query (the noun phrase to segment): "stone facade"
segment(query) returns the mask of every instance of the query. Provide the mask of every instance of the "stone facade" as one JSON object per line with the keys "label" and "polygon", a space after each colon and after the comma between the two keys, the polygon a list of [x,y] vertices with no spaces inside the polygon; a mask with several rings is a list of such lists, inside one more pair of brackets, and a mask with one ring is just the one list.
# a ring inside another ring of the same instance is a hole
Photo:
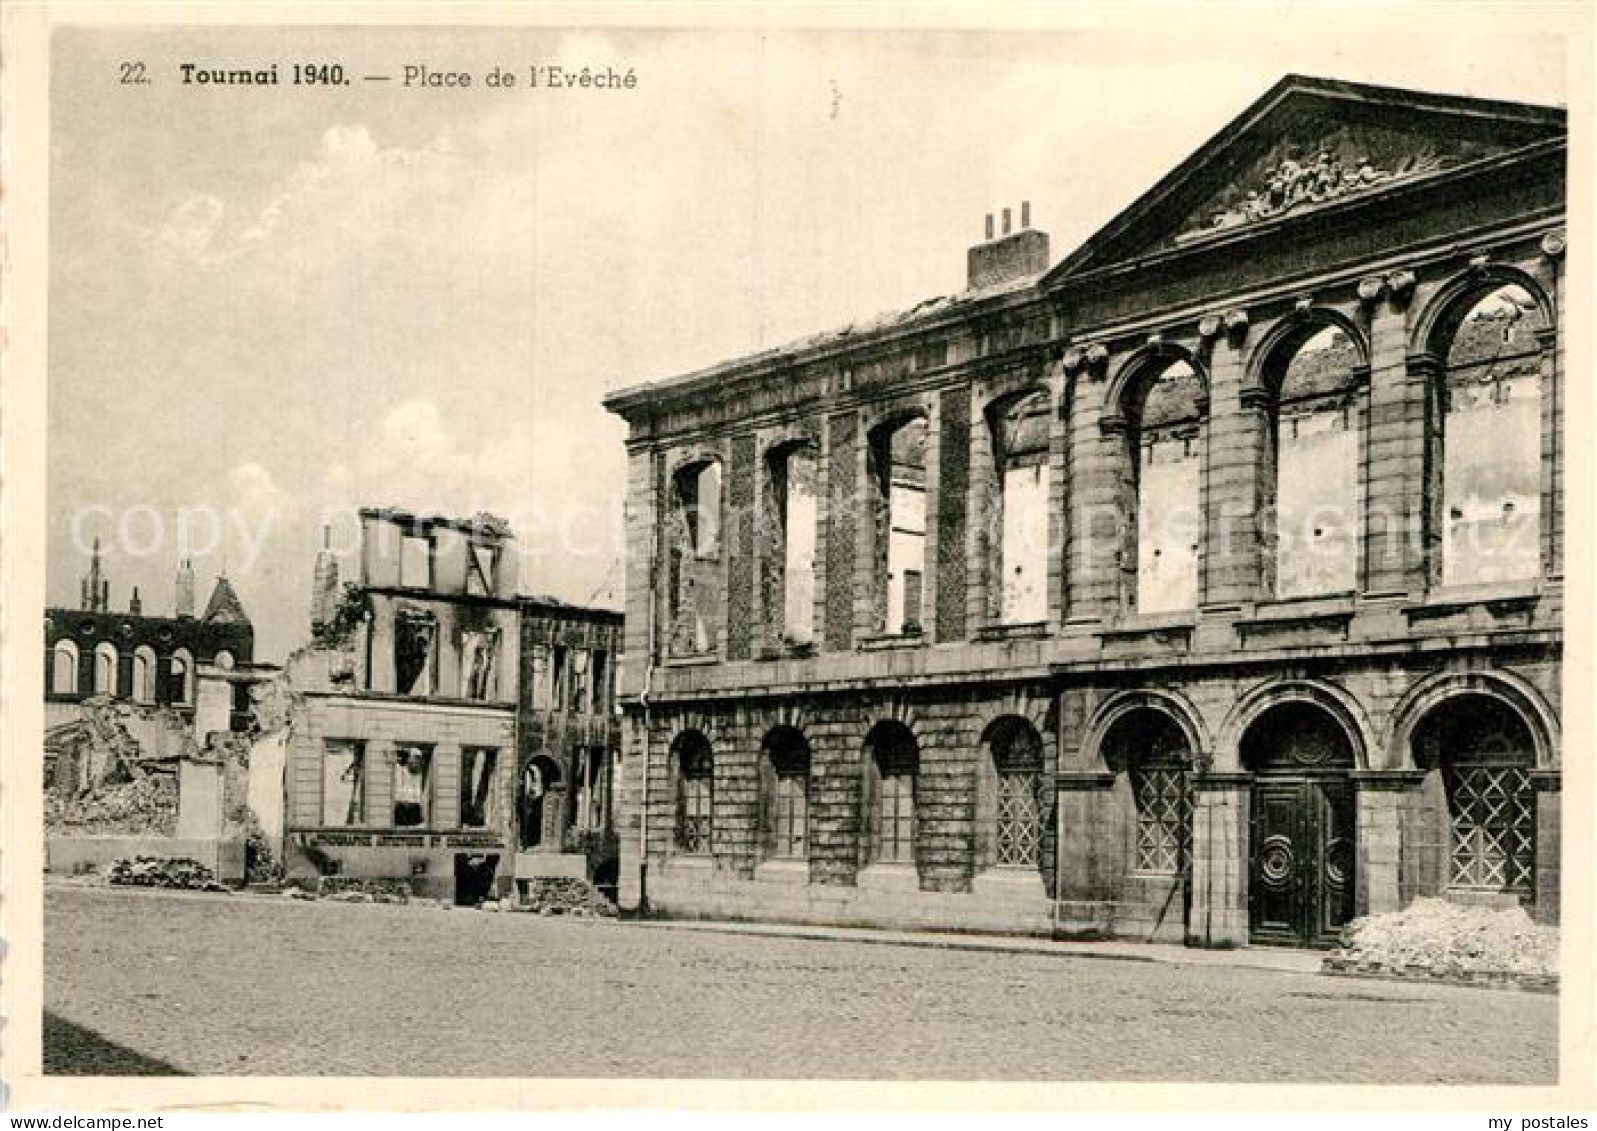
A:
{"label": "stone facade", "polygon": [[[1564,114],[1558,110],[1405,92],[1290,76],[1077,251],[1037,274],[1038,232],[1015,254],[971,254],[971,287],[897,316],[610,396],[606,405],[630,423],[621,902],[653,913],[1177,939],[1210,946],[1325,943],[1350,915],[1400,907],[1420,894],[1526,907],[1556,922],[1563,539]],[[747,505],[773,436],[808,436],[817,456],[813,642],[772,633],[773,600],[751,600],[771,526],[769,507]],[[1045,618],[1005,616],[1002,514],[1005,406],[1045,395],[1046,587]],[[721,460],[728,489],[707,502],[720,539],[693,561],[724,597],[724,629],[708,649],[688,656],[669,647],[670,556],[683,511],[675,469]],[[925,421],[915,584],[922,615],[884,632],[880,595],[906,579],[883,571],[879,531],[900,528],[878,438],[908,419]],[[1288,511],[1290,491],[1315,486],[1317,466],[1345,497],[1341,523]],[[1296,553],[1347,553],[1346,568],[1301,572]],[[1267,184],[1268,207],[1247,204],[1254,183]]]}

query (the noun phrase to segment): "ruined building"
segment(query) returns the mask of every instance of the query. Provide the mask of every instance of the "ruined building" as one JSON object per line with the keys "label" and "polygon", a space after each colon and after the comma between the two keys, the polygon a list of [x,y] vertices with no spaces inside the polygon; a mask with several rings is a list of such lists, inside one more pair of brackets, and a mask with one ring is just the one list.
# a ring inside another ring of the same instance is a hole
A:
{"label": "ruined building", "polygon": [[620,734],[611,705],[620,616],[520,595],[512,533],[503,521],[485,514],[469,520],[374,508],[362,510],[359,579],[340,590],[336,561],[324,544],[315,566],[312,600],[314,646],[291,658],[287,674],[295,704],[283,784],[285,857],[290,881],[330,875],[407,881],[416,894],[468,904],[524,890],[528,882],[548,875],[599,881],[616,869],[610,781]]}
{"label": "ruined building", "polygon": [[1288,76],[1079,248],[1055,262],[1024,207],[968,253],[968,289],[914,309],[608,397],[630,427],[621,904],[661,913],[1183,939],[1199,945],[1325,944],[1348,918],[1431,895],[1558,916],[1561,619],[1564,566],[1563,315],[1566,125],[1562,110]]}
{"label": "ruined building", "polygon": [[176,578],[173,616],[146,615],[137,588],[131,592],[128,610],[122,614],[110,608],[110,582],[104,573],[98,538],[94,544],[89,571],[81,582],[82,600],[79,609],[49,608],[45,610],[45,684],[47,728],[69,720],[83,700],[98,696],[145,706],[171,706],[192,714],[197,702],[197,671],[206,667],[231,688],[231,724],[238,729],[247,724],[248,692],[242,674],[236,683],[225,673],[242,672],[253,665],[254,628],[228,578],[218,577],[204,612],[195,616],[193,567],[181,562]]}

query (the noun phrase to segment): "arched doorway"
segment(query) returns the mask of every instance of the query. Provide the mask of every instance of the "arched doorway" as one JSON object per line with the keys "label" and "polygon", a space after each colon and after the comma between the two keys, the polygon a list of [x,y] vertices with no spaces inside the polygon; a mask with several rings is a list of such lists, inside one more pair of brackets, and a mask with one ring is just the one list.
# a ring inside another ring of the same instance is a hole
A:
{"label": "arched doorway", "polygon": [[1342,926],[1353,917],[1355,893],[1355,806],[1350,774],[1356,763],[1352,745],[1342,725],[1320,705],[1295,699],[1268,708],[1242,734],[1240,754],[1244,766],[1255,773],[1251,803],[1249,896],[1250,942],[1294,946],[1331,946],[1337,941]]}
{"label": "arched doorway", "polygon": [[1161,707],[1138,706],[1120,715],[1107,727],[1099,746],[1104,763],[1116,776],[1114,790],[1124,827],[1125,872],[1121,884],[1121,901],[1141,905],[1149,923],[1147,937],[1184,937],[1191,910],[1192,851],[1191,744],[1181,725]]}
{"label": "arched doorway", "polygon": [[556,793],[563,793],[563,783],[558,763],[546,755],[540,754],[531,758],[523,767],[517,787],[518,831],[521,849],[525,851],[541,848],[550,851],[561,851],[559,822],[562,806]]}

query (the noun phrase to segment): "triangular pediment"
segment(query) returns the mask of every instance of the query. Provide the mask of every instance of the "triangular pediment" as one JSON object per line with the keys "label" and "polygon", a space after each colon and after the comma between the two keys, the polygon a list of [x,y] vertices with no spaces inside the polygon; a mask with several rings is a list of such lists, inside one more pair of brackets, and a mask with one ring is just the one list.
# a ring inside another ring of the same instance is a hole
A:
{"label": "triangular pediment", "polygon": [[1307,216],[1484,161],[1567,136],[1563,109],[1422,93],[1289,75],[1048,274],[1050,280],[1190,246],[1200,246],[1250,227]]}

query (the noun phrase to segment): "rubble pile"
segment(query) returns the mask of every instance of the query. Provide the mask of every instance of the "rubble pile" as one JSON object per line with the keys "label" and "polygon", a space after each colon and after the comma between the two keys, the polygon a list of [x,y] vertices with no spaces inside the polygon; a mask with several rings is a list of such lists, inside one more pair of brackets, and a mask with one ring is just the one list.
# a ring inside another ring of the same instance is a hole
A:
{"label": "rubble pile", "polygon": [[101,784],[95,791],[75,796],[66,796],[48,791],[45,796],[45,827],[48,832],[75,835],[170,836],[176,827],[178,804],[178,788],[175,774],[152,773],[131,781]]}
{"label": "rubble pile", "polygon": [[322,876],[317,878],[315,892],[318,897],[349,902],[409,902],[413,894],[411,883],[407,879],[385,878],[372,878],[353,876]]}
{"label": "rubble pile", "polygon": [[592,916],[616,916],[616,907],[606,899],[587,880],[569,877],[543,877],[530,880],[526,902],[518,909],[545,915],[567,914],[579,917]]}
{"label": "rubble pile", "polygon": [[130,859],[118,859],[112,864],[107,877],[110,884],[224,892],[230,891],[226,886],[218,882],[211,869],[197,861],[186,857],[164,857],[140,855]]}
{"label": "rubble pile", "polygon": [[1428,975],[1438,977],[1476,979],[1482,976],[1502,976],[1541,981],[1558,978],[1558,928],[1534,924],[1522,908],[1496,909],[1464,906],[1433,898],[1419,899],[1402,911],[1356,919],[1346,929],[1344,946],[1327,960],[1331,969]]}

